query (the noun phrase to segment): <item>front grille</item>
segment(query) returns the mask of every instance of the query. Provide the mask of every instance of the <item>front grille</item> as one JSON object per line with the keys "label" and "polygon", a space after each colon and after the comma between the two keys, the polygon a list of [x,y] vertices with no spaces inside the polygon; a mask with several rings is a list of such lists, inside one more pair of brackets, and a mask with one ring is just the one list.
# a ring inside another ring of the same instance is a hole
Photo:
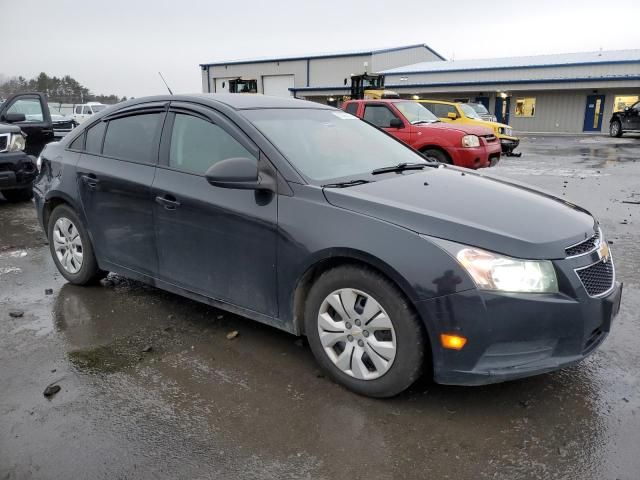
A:
{"label": "front grille", "polygon": [[593,236],[586,240],[580,243],[566,248],[565,251],[568,257],[580,255],[587,253],[595,249],[599,242],[600,237],[600,233],[598,230]]}
{"label": "front grille", "polygon": [[587,292],[591,296],[598,296],[610,290],[613,285],[614,279],[614,265],[610,256],[608,259],[604,259],[590,266],[576,270],[576,272]]}
{"label": "front grille", "polygon": [[497,140],[497,137],[495,135],[491,134],[487,135],[484,135],[485,140],[489,143],[489,142],[493,142]]}
{"label": "front grille", "polygon": [[53,125],[54,130],[70,130],[74,127],[71,121],[66,121],[64,122],[54,122]]}

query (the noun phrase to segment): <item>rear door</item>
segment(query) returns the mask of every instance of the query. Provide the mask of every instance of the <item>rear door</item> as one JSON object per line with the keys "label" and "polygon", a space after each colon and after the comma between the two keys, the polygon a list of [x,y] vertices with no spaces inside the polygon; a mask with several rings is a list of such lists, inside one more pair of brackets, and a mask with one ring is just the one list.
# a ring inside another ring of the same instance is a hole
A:
{"label": "rear door", "polygon": [[225,117],[211,109],[173,101],[161,142],[160,164],[153,185],[153,195],[155,199],[155,223],[159,260],[159,279],[194,292],[269,316],[277,316],[276,279],[277,195],[267,192],[219,188],[210,185],[203,175],[211,165],[227,158],[240,157],[255,159],[257,165],[268,163],[250,139]]}
{"label": "rear door", "polygon": [[19,126],[27,136],[25,152],[31,155],[38,156],[46,144],[54,140],[54,136],[52,122],[49,109],[44,95],[40,93],[27,93],[25,94],[17,94],[8,98],[0,107],[0,122],[5,121],[5,115],[12,113],[25,115],[25,120],[21,122],[15,122],[14,125]]}
{"label": "rear door", "polygon": [[78,186],[88,226],[99,261],[104,262],[148,276],[155,276],[157,272],[157,261],[153,217],[153,199],[151,195],[151,186],[155,173],[161,131],[166,113],[165,105],[157,103],[118,113],[96,123],[87,129],[84,148],[77,166]]}
{"label": "rear door", "polygon": [[[407,144],[411,144],[411,126],[400,114],[395,112],[387,105],[383,103],[367,102],[364,107],[363,119],[384,130],[400,140]],[[403,128],[397,128],[391,127],[391,121],[394,119],[400,120],[403,124]]]}
{"label": "rear door", "polygon": [[627,125],[623,128],[634,130],[640,130],[640,102],[637,102],[627,111],[625,116]]}

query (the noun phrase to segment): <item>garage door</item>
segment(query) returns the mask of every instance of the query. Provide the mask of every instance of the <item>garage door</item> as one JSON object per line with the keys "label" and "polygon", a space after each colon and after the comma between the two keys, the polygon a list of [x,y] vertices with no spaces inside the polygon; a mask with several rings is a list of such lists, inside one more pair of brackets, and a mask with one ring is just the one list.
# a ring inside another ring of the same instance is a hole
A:
{"label": "garage door", "polygon": [[294,75],[278,75],[276,76],[263,76],[263,93],[267,95],[285,97],[291,96],[289,89],[294,87]]}
{"label": "garage door", "polygon": [[229,93],[229,80],[233,78],[233,77],[229,78],[216,78],[215,81],[215,93]]}

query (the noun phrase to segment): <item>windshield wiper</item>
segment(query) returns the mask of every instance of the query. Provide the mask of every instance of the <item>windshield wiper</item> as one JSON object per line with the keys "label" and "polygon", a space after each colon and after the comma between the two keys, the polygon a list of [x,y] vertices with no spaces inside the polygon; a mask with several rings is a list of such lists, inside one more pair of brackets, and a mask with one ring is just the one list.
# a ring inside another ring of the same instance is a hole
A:
{"label": "windshield wiper", "polygon": [[436,162],[412,163],[408,163],[404,162],[394,166],[384,167],[376,169],[371,172],[373,175],[392,172],[401,172],[407,170],[421,170],[427,167],[437,167],[439,164]]}
{"label": "windshield wiper", "polygon": [[321,186],[324,188],[344,188],[363,184],[370,183],[368,180],[360,179],[354,179],[356,180],[351,180],[343,182],[331,183],[323,185]]}

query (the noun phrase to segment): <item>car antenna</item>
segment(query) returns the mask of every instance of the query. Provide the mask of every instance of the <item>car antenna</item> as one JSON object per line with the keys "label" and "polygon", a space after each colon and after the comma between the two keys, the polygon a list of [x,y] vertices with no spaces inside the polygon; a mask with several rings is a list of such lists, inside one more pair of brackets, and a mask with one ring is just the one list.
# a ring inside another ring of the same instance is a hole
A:
{"label": "car antenna", "polygon": [[171,95],[173,95],[173,93],[169,86],[168,85],[161,72],[158,72],[158,73],[165,85]]}

